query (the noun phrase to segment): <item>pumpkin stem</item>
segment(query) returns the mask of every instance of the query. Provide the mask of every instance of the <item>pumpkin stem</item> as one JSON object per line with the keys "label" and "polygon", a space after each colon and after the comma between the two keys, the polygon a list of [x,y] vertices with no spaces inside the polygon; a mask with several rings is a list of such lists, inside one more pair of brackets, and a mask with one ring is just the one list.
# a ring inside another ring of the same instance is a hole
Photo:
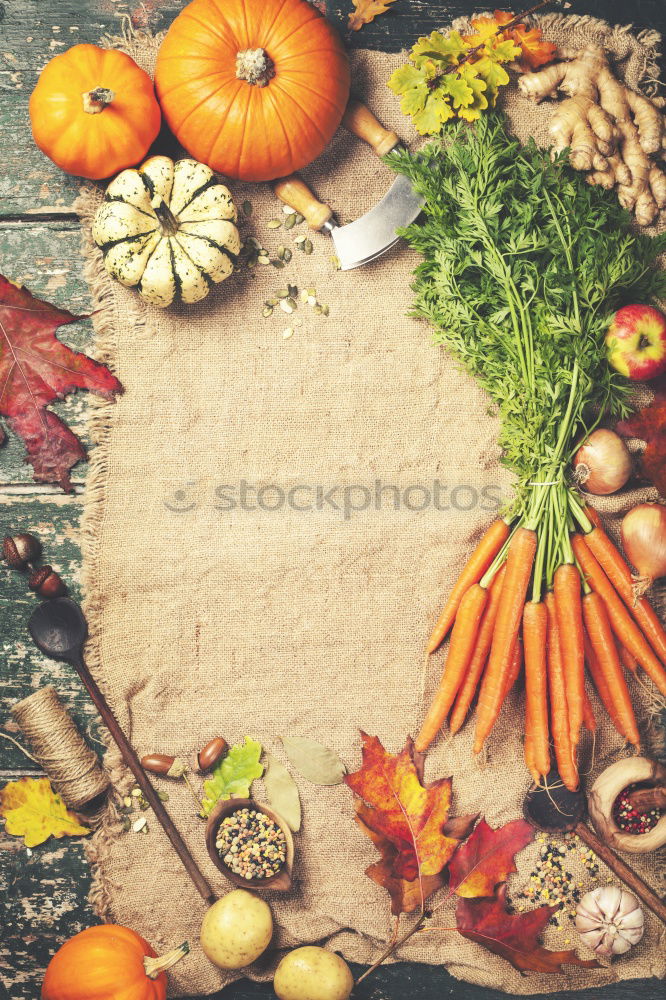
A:
{"label": "pumpkin stem", "polygon": [[99,87],[82,94],[83,108],[86,113],[95,114],[102,112],[115,98],[115,92],[107,88]]}
{"label": "pumpkin stem", "polygon": [[160,223],[164,235],[169,236],[175,235],[179,229],[179,223],[167,204],[161,196],[157,194],[151,199],[151,205]]}
{"label": "pumpkin stem", "polygon": [[267,86],[271,78],[275,77],[275,69],[274,64],[267,52],[261,48],[238,51],[236,59],[236,75],[238,79],[246,81],[252,85],[263,87]]}
{"label": "pumpkin stem", "polygon": [[148,956],[144,956],[144,968],[147,976],[152,980],[157,979],[161,973],[166,971],[178,962],[182,958],[189,953],[189,946],[188,942],[183,942],[179,947],[175,948],[163,955],[155,958]]}

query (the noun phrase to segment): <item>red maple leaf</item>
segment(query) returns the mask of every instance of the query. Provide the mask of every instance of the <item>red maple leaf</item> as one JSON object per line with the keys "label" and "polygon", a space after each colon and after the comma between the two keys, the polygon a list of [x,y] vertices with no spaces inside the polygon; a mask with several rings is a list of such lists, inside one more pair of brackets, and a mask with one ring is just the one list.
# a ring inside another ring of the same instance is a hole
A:
{"label": "red maple leaf", "polygon": [[599,963],[595,960],[580,960],[574,950],[562,951],[549,951],[538,943],[537,939],[558,907],[544,906],[526,913],[512,914],[506,909],[506,886],[502,886],[493,898],[471,899],[459,898],[456,909],[457,929],[465,937],[480,944],[492,952],[507,960],[520,972],[532,971],[546,973],[560,973],[562,964],[572,964],[584,967],[598,967]]}
{"label": "red maple leaf", "polygon": [[[87,454],[84,446],[65,423],[47,408],[48,404],[63,398],[74,389],[85,388],[109,399],[123,391],[120,383],[105,366],[66,346],[57,339],[55,332],[58,327],[74,322],[81,318],[34,297],[28,290],[15,285],[0,274],[0,415],[6,417],[9,427],[24,441],[28,461],[33,465],[35,482],[58,482],[64,490],[71,490],[70,469]],[[6,436],[0,427],[0,445]]]}
{"label": "red maple leaf", "polygon": [[666,496],[666,378],[651,386],[655,391],[655,397],[652,403],[638,411],[629,418],[616,426],[617,432],[623,436],[638,438],[646,442],[646,448],[639,460],[639,472],[648,480],[654,484],[662,496]]}
{"label": "red maple leaf", "polygon": [[535,830],[524,820],[520,819],[510,822],[496,830],[492,829],[483,818],[466,842],[459,848],[449,864],[449,883],[451,890],[459,896],[468,898],[493,896],[497,884],[505,881],[509,874],[516,871],[514,855],[533,840]]}
{"label": "red maple leaf", "polygon": [[421,763],[415,754],[412,739],[408,738],[404,749],[398,755],[392,755],[385,750],[378,738],[362,733],[363,745],[363,763],[358,771],[345,776],[346,783],[364,802],[366,806],[359,809],[359,814],[366,827],[390,841],[397,850],[392,869],[396,876],[411,881],[420,876],[438,875],[448,862],[459,843],[458,839],[448,836],[443,832],[449,813],[452,783],[450,778],[441,779],[427,786],[422,785],[420,770]]}

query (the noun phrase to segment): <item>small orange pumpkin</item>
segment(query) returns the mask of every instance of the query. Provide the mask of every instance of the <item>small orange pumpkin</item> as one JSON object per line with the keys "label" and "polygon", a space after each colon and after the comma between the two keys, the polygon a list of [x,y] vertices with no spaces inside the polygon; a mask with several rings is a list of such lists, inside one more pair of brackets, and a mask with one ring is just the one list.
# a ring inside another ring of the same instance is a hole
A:
{"label": "small orange pumpkin", "polygon": [[161,115],[150,77],[125,53],[88,44],[79,44],[50,60],[41,73],[30,99],[29,109],[34,139],[38,147],[62,169],[69,173],[92,179],[106,178],[142,160],[159,132]]}
{"label": "small orange pumpkin", "polygon": [[165,1000],[167,993],[167,979],[165,971],[190,951],[188,945],[184,944],[158,959],[149,943],[132,930],[119,925],[106,924],[88,928],[77,934],[62,945],[48,965],[42,987],[42,1000]]}
{"label": "small orange pumpkin", "polygon": [[166,122],[191,155],[223,174],[248,181],[264,181],[287,175],[315,159],[327,145],[341,121],[349,95],[350,73],[346,52],[335,30],[307,0],[194,0],[176,17],[159,51],[155,79],[157,92]]}

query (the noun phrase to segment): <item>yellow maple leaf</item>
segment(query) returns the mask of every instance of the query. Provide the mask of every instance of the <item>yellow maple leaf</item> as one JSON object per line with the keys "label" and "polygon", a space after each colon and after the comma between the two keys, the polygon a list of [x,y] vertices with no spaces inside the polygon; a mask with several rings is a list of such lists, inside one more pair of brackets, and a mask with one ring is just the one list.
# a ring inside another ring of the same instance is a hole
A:
{"label": "yellow maple leaf", "polygon": [[86,835],[91,831],[80,824],[76,817],[68,810],[60,796],[54,792],[47,778],[24,778],[10,782],[0,790],[0,815],[6,819],[5,829],[8,834],[15,836],[22,836],[26,847],[33,847],[43,843],[51,836],[57,837]]}
{"label": "yellow maple leaf", "polygon": [[361,29],[363,25],[371,22],[379,15],[387,11],[389,7],[396,0],[353,0],[354,10],[349,14],[348,23],[349,30],[357,31]]}

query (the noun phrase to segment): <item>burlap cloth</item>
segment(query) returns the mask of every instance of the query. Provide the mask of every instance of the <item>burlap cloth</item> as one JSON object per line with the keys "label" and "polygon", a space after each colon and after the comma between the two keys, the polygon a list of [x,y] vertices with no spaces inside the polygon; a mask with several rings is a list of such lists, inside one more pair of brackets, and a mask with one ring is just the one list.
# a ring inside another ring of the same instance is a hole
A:
{"label": "burlap cloth", "polygon": [[[138,752],[186,753],[218,734],[233,742],[249,734],[284,761],[280,734],[309,736],[335,749],[352,770],[360,764],[359,726],[396,752],[416,729],[441,669],[441,655],[424,665],[423,646],[439,606],[510,480],[498,463],[497,424],[478,385],[432,344],[428,326],[405,318],[416,257],[402,245],[369,266],[345,273],[333,270],[329,238],[315,234],[312,256],[297,251],[282,272],[268,265],[235,275],[196,308],[145,309],[137,296],[106,278],[97,250],[85,243],[101,357],[109,359],[127,392],[115,405],[97,405],[93,415],[94,449],[85,496],[84,553],[90,665]],[[352,797],[346,786],[316,787],[297,777],[305,814],[297,843],[296,887],[290,895],[271,897],[278,948],[319,941],[359,963],[375,960],[390,931],[388,899],[363,873],[376,852],[354,824]],[[172,994],[212,993],[235,977],[214,969],[199,949],[198,932],[205,908],[159,826],[148,814],[150,834],[122,833],[111,813],[89,847],[97,867],[93,898],[100,915],[139,930],[160,951],[188,939],[193,952],[170,973]],[[578,988],[665,972],[657,920],[648,915],[644,941],[609,969],[522,977],[505,962],[451,931],[413,938],[397,957],[444,966],[461,979],[519,994]],[[517,818],[528,780],[522,758],[520,695],[511,696],[482,763],[472,760],[470,726],[451,742],[442,738],[427,759],[427,777],[454,774],[455,812],[482,812],[493,826]],[[393,178],[367,148],[342,130],[305,177],[343,220],[356,217],[375,203]],[[411,142],[414,135],[384,81],[405,57],[360,51],[353,54],[354,88],[389,127]],[[593,20],[571,18],[566,43],[577,46],[597,36],[620,57],[630,83],[655,75],[656,35],[635,36]],[[203,830],[186,787],[170,782],[168,809],[213,887],[221,895],[230,888],[206,856]],[[251,200],[254,212],[242,231],[274,251],[304,229],[271,231],[265,223],[282,213],[267,187],[232,184],[236,201]],[[262,302],[287,282],[313,287],[330,308],[329,319],[302,305],[294,315],[261,316]],[[517,133],[547,142],[548,105],[538,109],[512,91],[507,105]],[[613,730],[601,723],[592,776],[624,752]],[[157,40],[134,34],[121,43],[141,65],[152,69]],[[100,192],[86,189],[78,204],[87,235]],[[524,851],[512,887],[524,885],[538,848]],[[272,488],[228,509],[243,483]],[[634,861],[653,886],[660,880],[655,857]],[[128,786],[114,751],[106,757],[119,788]],[[565,39],[559,17],[543,20],[554,41]],[[269,978],[274,957],[248,970],[251,977]],[[550,928],[545,941],[553,948],[565,948],[564,933]],[[649,716],[646,700],[634,684],[645,733]],[[309,486],[274,511],[283,490]],[[354,511],[343,513],[344,486]],[[375,501],[376,481],[389,488]],[[454,922],[448,906],[441,924]]]}

